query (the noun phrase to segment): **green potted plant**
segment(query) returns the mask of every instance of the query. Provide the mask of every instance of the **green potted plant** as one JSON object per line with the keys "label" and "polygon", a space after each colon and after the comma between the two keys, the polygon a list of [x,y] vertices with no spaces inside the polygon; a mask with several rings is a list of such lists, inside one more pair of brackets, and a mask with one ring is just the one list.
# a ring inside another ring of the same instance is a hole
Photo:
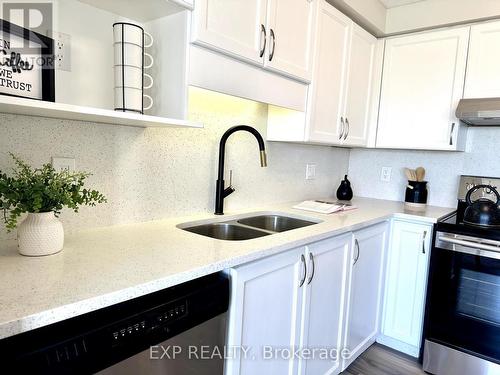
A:
{"label": "green potted plant", "polygon": [[[98,203],[106,202],[106,197],[97,191],[84,188],[84,181],[91,174],[82,172],[72,173],[66,170],[62,171],[56,171],[51,164],[46,164],[39,168],[33,168],[11,153],[16,165],[11,176],[0,171],[0,208],[3,212],[3,216],[8,232],[17,227],[18,247],[20,254],[28,256],[40,256],[54,254],[62,250],[64,242],[64,232],[62,224],[58,218],[62,209],[66,207],[78,212],[78,208],[83,205],[94,206]],[[19,218],[27,212],[27,218],[18,225]]]}

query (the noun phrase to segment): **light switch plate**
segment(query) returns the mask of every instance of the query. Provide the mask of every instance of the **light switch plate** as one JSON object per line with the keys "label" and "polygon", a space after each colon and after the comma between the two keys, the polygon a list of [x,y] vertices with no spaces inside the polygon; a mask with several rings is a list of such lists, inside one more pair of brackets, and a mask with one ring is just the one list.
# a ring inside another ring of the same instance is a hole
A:
{"label": "light switch plate", "polygon": [[306,180],[311,180],[315,179],[316,175],[316,164],[307,164],[306,167]]}
{"label": "light switch plate", "polygon": [[62,170],[67,170],[70,172],[74,172],[75,170],[76,165],[75,160],[74,158],[52,157],[52,165],[57,172],[64,171]]}
{"label": "light switch plate", "polygon": [[382,167],[380,179],[383,182],[390,182],[391,180],[392,171],[392,167]]}

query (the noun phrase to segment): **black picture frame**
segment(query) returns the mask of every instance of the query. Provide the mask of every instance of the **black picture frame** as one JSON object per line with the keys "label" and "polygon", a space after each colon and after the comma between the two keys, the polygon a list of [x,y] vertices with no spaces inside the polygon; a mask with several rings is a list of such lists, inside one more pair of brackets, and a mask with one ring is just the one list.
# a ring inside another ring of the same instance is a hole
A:
{"label": "black picture frame", "polygon": [[26,97],[21,95],[17,95],[6,93],[0,93],[2,95],[25,98],[43,101],[55,102],[55,75],[54,66],[55,62],[54,53],[54,40],[51,38],[2,19],[0,19],[0,30],[4,33],[11,34],[40,45],[40,56],[42,57],[51,58],[52,63],[51,66],[44,66],[41,70],[42,97],[40,98]]}

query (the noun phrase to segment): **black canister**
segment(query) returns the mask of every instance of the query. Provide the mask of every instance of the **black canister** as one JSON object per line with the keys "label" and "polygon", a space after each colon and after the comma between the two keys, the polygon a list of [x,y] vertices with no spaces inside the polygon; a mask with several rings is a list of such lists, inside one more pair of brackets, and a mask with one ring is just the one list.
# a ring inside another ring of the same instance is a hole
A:
{"label": "black canister", "polygon": [[351,184],[347,177],[347,175],[345,175],[344,179],[337,190],[336,195],[338,200],[342,200],[347,201],[351,200],[353,197],[353,192],[351,186]]}
{"label": "black canister", "polygon": [[409,181],[406,189],[405,198],[405,202],[411,203],[426,204],[428,195],[427,185],[427,181]]}

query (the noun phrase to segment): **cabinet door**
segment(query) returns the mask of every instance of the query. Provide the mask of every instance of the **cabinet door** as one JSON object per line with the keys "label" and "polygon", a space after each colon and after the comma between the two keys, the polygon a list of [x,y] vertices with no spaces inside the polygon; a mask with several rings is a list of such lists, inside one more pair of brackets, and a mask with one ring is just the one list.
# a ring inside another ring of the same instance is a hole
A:
{"label": "cabinet door", "polygon": [[419,356],[423,322],[429,257],[432,234],[432,226],[424,224],[401,221],[393,221],[392,236],[388,254],[384,308],[382,327],[382,334],[387,337],[382,343],[415,357]]}
{"label": "cabinet door", "polygon": [[193,14],[193,42],[204,46],[245,60],[262,64],[263,58],[260,54],[264,47],[265,40],[263,28],[265,24],[267,7],[267,0],[197,0],[195,10]]}
{"label": "cabinet door", "polygon": [[352,248],[349,300],[345,333],[345,343],[344,347],[348,352],[348,358],[344,361],[343,370],[375,341],[379,328],[379,322],[383,277],[383,261],[387,240],[388,224],[384,223],[354,233],[354,244]]}
{"label": "cabinet door", "polygon": [[345,115],[346,127],[344,144],[354,146],[366,146],[368,139],[368,131],[370,116],[370,103],[372,95],[372,87],[377,39],[372,35],[357,25],[353,24],[350,49],[348,82],[347,87],[347,94]]}
{"label": "cabinet door", "polygon": [[498,47],[500,44],[500,21],[471,26],[470,42],[465,87],[464,97],[469,98],[500,97],[500,50]]}
{"label": "cabinet door", "polygon": [[439,31],[434,31],[418,34],[391,38],[386,41],[377,140],[377,147],[386,148],[433,149],[442,150],[456,150],[460,143],[457,138],[460,124],[454,115],[458,102],[462,98],[464,83],[469,31],[468,27]]}
{"label": "cabinet door", "polygon": [[266,359],[268,353],[267,348],[291,348],[299,346],[302,302],[305,284],[300,288],[300,281],[305,278],[305,259],[304,248],[298,248],[236,268],[231,270],[231,300],[229,314],[229,326],[227,343],[228,347],[243,347],[249,349],[248,356],[238,356],[226,361],[226,375],[287,374],[295,372],[298,364],[295,359],[278,358]]}
{"label": "cabinet door", "polygon": [[314,27],[314,19],[317,0],[269,0],[268,35],[268,47],[265,62],[265,66],[269,68],[302,80],[309,82],[311,78],[312,64],[312,51]]}
{"label": "cabinet door", "polygon": [[[336,349],[340,352],[342,348],[343,317],[347,278],[347,267],[352,236],[349,234],[315,243],[308,246],[308,275],[303,318],[303,338],[302,347],[310,349],[321,348]],[[321,359],[318,353],[314,358],[302,361],[300,374],[313,375],[320,375],[327,374],[331,375],[340,373],[340,358]]]}
{"label": "cabinet door", "polygon": [[327,144],[337,144],[341,143],[340,137],[342,133],[344,121],[343,117],[346,89],[348,52],[350,32],[352,21],[325,1],[321,0],[318,6],[316,40],[314,52],[314,66],[313,79],[309,90],[308,101],[308,119],[306,129],[306,141]]}

